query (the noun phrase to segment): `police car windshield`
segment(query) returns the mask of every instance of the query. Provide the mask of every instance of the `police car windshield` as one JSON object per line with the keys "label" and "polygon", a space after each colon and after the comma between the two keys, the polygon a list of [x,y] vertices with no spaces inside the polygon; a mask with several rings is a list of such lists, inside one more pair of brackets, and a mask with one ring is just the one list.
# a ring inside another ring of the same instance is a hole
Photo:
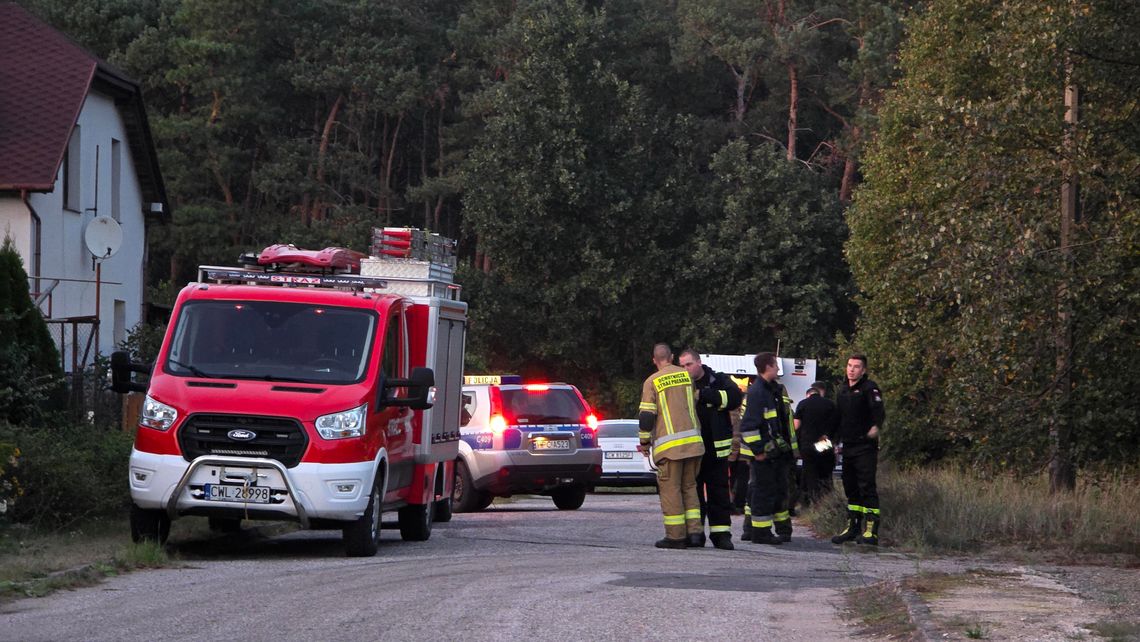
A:
{"label": "police car windshield", "polygon": [[577,394],[569,388],[550,388],[540,391],[503,387],[501,391],[502,404],[507,414],[512,418],[514,423],[527,425],[582,423],[585,409]]}
{"label": "police car windshield", "polygon": [[177,322],[164,370],[171,375],[334,384],[346,384],[363,380],[377,317],[372,311],[297,303],[246,301],[190,301],[183,306]]}

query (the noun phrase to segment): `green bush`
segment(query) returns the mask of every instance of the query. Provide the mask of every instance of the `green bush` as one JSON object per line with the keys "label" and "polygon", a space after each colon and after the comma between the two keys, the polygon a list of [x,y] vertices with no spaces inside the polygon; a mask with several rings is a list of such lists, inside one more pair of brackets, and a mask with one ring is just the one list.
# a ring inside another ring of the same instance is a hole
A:
{"label": "green bush", "polygon": [[6,520],[44,529],[64,528],[97,517],[125,514],[130,502],[127,480],[128,462],[133,436],[118,430],[71,423],[65,420],[48,418],[38,425],[16,426],[0,424],[0,444],[7,444],[19,452],[19,466],[9,470],[8,476],[21,496],[8,506]]}

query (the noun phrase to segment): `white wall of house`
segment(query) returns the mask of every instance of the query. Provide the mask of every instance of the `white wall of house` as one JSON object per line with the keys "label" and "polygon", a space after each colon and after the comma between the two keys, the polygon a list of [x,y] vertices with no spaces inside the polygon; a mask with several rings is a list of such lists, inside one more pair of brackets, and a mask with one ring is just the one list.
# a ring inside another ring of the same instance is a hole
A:
{"label": "white wall of house", "polygon": [[[30,216],[20,199],[0,198],[0,234],[6,229],[13,236],[30,277],[40,276],[40,289],[46,289],[53,279],[60,279],[49,299],[40,306],[46,317],[53,319],[97,315],[100,320],[98,349],[100,354],[109,355],[129,331],[143,319],[144,267],[146,244],[142,193],[129,150],[126,129],[112,98],[91,91],[79,116],[69,155],[62,165],[53,192],[29,194],[28,201],[41,220],[40,274],[33,274],[33,231]],[[115,255],[101,261],[99,308],[96,312],[96,270],[84,240],[85,228],[96,215],[113,217],[120,223],[124,239]],[[67,173],[70,190],[63,189]]]}

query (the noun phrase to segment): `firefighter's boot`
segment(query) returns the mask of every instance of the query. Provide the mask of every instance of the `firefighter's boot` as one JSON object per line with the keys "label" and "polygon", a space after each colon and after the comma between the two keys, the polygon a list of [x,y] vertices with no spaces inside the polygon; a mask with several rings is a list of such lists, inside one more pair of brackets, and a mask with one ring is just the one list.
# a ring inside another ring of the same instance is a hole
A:
{"label": "firefighter's boot", "polygon": [[880,518],[879,514],[869,514],[866,515],[866,522],[862,532],[858,538],[856,543],[873,546],[878,546],[878,534]]}
{"label": "firefighter's boot", "polygon": [[702,533],[688,533],[686,542],[688,547],[699,548],[704,547],[706,543],[706,536]]}
{"label": "firefighter's boot", "polygon": [[789,519],[774,520],[774,526],[777,537],[783,542],[791,542],[793,529],[791,520]]}
{"label": "firefighter's boot", "polygon": [[666,549],[682,549],[687,548],[687,539],[676,539],[664,538],[655,542],[655,547]]}
{"label": "firefighter's boot", "polygon": [[855,541],[860,534],[861,531],[863,512],[848,509],[848,522],[845,530],[831,538],[832,543],[839,544]]}
{"label": "firefighter's boot", "polygon": [[717,533],[711,533],[710,538],[712,543],[715,548],[723,550],[734,550],[734,546],[731,540],[731,534],[727,532],[719,532]]}
{"label": "firefighter's boot", "polygon": [[752,532],[752,537],[751,541],[756,544],[780,545],[782,543],[779,537],[773,534],[769,528],[763,528],[753,527]]}

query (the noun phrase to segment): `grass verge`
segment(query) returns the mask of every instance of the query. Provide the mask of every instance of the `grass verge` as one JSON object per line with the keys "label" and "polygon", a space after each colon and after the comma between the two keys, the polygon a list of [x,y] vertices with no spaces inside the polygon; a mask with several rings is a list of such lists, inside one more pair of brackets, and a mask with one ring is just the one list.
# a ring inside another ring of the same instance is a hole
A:
{"label": "grass verge", "polygon": [[0,601],[8,601],[20,598],[44,596],[55,591],[93,585],[106,578],[141,568],[155,568],[169,566],[172,562],[162,547],[153,543],[134,544],[128,539],[126,524],[119,521],[100,521],[66,532],[39,532],[15,526],[9,526],[0,531]]}
{"label": "grass verge", "polygon": [[[1074,492],[1051,495],[1047,477],[1018,478],[1008,475],[988,475],[948,468],[879,471],[879,488],[883,520],[880,542],[920,552],[970,552],[1011,547],[1018,551],[1045,551],[1081,561],[1124,566],[1140,565],[1140,512],[1120,508],[1140,504],[1140,480],[1123,472],[1101,478],[1083,478]],[[803,514],[822,536],[840,531],[845,519],[846,502],[840,489]]]}

